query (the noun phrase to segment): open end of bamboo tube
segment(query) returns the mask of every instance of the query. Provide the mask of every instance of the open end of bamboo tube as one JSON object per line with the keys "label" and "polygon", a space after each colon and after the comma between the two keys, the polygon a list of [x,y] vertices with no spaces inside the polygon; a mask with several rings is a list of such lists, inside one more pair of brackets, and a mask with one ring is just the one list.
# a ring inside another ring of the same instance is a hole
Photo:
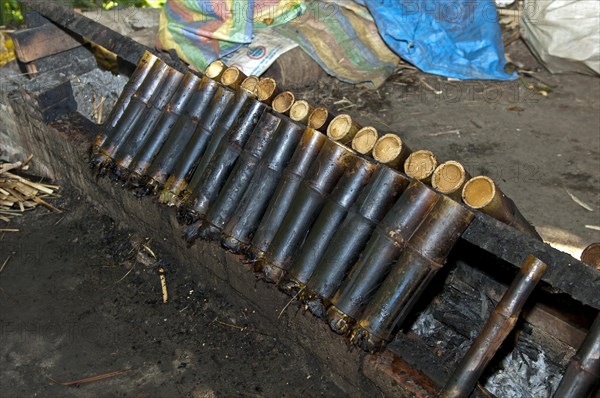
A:
{"label": "open end of bamboo tube", "polygon": [[224,85],[235,89],[239,87],[246,77],[237,67],[232,66],[226,69],[223,73],[221,77],[221,83]]}
{"label": "open end of bamboo tube", "polygon": [[302,122],[307,120],[312,110],[311,106],[308,102],[303,100],[298,101],[294,102],[290,109],[290,118],[295,121]]}
{"label": "open end of bamboo tube", "polygon": [[402,151],[403,142],[397,135],[393,134],[386,134],[380,138],[376,143],[373,149],[373,155],[374,159],[384,164],[389,163],[398,157]]}
{"label": "open end of bamboo tube", "polygon": [[309,116],[308,121],[308,127],[316,129],[320,129],[326,122],[329,116],[329,111],[324,107],[316,107],[313,111]]}
{"label": "open end of bamboo tube", "polygon": [[270,78],[265,78],[260,80],[256,86],[256,91],[257,97],[259,101],[266,101],[270,99],[274,95],[277,88],[277,85],[274,79]]}
{"label": "open end of bamboo tube", "polygon": [[256,88],[257,86],[259,81],[258,77],[254,76],[250,76],[246,78],[245,78],[243,82],[241,84],[241,88],[242,88],[247,91],[254,94],[256,93]]}
{"label": "open end of bamboo tube", "polygon": [[409,155],[404,165],[405,172],[407,175],[420,181],[428,180],[434,172],[438,164],[437,159],[431,151],[425,150],[418,150]]}
{"label": "open end of bamboo tube", "polygon": [[294,103],[295,99],[294,95],[291,91],[287,91],[280,94],[275,97],[272,104],[272,108],[277,112],[282,113],[287,113],[290,109]]}
{"label": "open end of bamboo tube", "polygon": [[219,80],[226,68],[225,64],[221,61],[220,60],[216,60],[209,64],[205,70],[205,74],[207,77],[215,80]]}
{"label": "open end of bamboo tube", "polygon": [[346,141],[352,139],[359,129],[355,124],[350,116],[345,114],[343,114],[335,117],[331,122],[327,130],[327,134],[332,140],[339,141]]}
{"label": "open end of bamboo tube", "polygon": [[359,153],[366,155],[371,153],[377,141],[378,137],[378,133],[376,129],[372,127],[365,127],[357,132],[352,142],[352,148]]}
{"label": "open end of bamboo tube", "polygon": [[467,174],[463,166],[459,162],[453,161],[448,161],[438,166],[434,172],[432,179],[432,187],[438,191],[445,194],[450,194],[459,190],[465,182],[467,177]]}
{"label": "open end of bamboo tube", "polygon": [[586,264],[587,264],[596,269],[600,271],[600,242],[598,243],[593,243],[584,249],[581,255],[581,261]]}
{"label": "open end of bamboo tube", "polygon": [[464,203],[475,209],[480,209],[491,203],[496,194],[496,187],[493,181],[489,177],[483,176],[479,176],[473,178],[466,183],[463,189],[462,196]]}

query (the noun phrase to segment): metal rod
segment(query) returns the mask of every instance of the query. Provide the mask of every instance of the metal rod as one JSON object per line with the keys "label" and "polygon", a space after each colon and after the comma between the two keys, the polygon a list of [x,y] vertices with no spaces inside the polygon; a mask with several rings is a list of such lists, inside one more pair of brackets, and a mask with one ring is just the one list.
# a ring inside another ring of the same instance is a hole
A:
{"label": "metal rod", "polygon": [[[279,189],[285,191],[286,184],[278,184],[283,180],[290,181],[290,176],[309,168],[303,165],[310,165],[319,152],[326,139],[324,135],[313,129],[305,129],[297,123],[289,122],[284,125],[284,130],[279,136],[279,142],[273,144],[252,180],[238,207],[224,228],[222,246],[236,254],[247,253],[254,234],[260,224],[272,198],[283,196],[281,192],[275,193]],[[268,221],[274,221],[275,216],[271,216]]]}
{"label": "metal rod", "polygon": [[[530,254],[525,261],[516,277],[492,313],[481,332],[472,345],[460,364],[444,387],[439,397],[444,398],[468,397],[475,387],[479,378],[488,364],[513,328],[525,303],[546,270],[547,265]],[[596,357],[598,357],[598,349],[600,345],[597,334],[596,339]],[[569,396],[561,394],[557,397],[565,398]],[[586,395],[575,395],[580,398]]]}
{"label": "metal rod", "polygon": [[323,206],[325,200],[335,187],[349,165],[356,157],[353,151],[332,141],[326,142],[307,175],[305,181],[300,186],[268,249],[256,268],[262,272],[266,280],[273,283],[278,282],[284,272],[291,263],[292,255],[296,252]]}
{"label": "metal rod", "polygon": [[360,314],[388,273],[392,266],[406,246],[408,241],[438,201],[440,196],[420,182],[416,181],[411,183],[392,208],[375,229],[373,234],[357,263],[353,267],[350,274],[332,298],[332,306],[328,310],[327,314],[331,328],[339,334],[345,334]]}
{"label": "metal rod", "polygon": [[390,272],[376,292],[360,317],[351,335],[351,340],[365,351],[374,351],[382,347],[385,342],[389,341],[410,312],[416,302],[427,288],[431,279],[442,267],[451,249],[473,219],[473,212],[449,198],[442,196],[410,239],[405,249],[392,267]]}
{"label": "metal rod", "polygon": [[303,292],[301,297],[311,311],[319,317],[325,317],[325,307],[339,288],[350,269],[356,262],[372,234],[375,227],[388,212],[409,184],[409,180],[402,174],[384,165],[380,165],[363,191],[355,204],[331,241],[325,253],[307,283],[307,287]]}

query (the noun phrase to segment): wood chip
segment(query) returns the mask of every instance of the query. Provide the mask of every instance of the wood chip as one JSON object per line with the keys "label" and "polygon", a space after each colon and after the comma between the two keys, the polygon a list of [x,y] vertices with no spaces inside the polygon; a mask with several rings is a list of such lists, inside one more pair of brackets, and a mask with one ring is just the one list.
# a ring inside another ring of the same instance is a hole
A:
{"label": "wood chip", "polygon": [[576,203],[585,209],[591,212],[595,211],[594,210],[590,205],[584,202],[578,198],[566,189],[565,189],[567,193],[575,203]]}

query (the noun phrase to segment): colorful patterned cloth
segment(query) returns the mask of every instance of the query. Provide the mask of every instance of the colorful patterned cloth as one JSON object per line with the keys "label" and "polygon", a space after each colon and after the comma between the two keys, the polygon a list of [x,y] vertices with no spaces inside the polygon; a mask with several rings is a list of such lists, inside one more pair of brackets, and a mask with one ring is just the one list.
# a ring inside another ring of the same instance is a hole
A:
{"label": "colorful patterned cloth", "polygon": [[[399,61],[399,57],[389,50],[379,35],[376,27],[367,9],[353,1],[258,0],[241,1],[237,0],[168,0],[161,15],[157,44],[159,48],[175,50],[180,58],[202,70],[211,62],[235,51],[248,51],[255,29],[294,41],[328,72],[342,80],[353,83],[369,82],[378,87],[392,73]],[[251,43],[254,47],[262,43]]]}

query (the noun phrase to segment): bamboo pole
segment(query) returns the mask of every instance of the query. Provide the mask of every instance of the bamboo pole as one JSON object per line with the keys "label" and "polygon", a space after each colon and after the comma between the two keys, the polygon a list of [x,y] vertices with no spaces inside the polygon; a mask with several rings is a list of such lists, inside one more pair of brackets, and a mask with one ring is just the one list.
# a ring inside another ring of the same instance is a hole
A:
{"label": "bamboo pole", "polygon": [[370,156],[375,145],[379,137],[378,131],[373,127],[368,126],[363,128],[358,131],[352,141],[352,148],[357,152],[361,154],[366,156]]}
{"label": "bamboo pole", "polygon": [[404,164],[404,170],[407,175],[426,184],[431,184],[432,175],[438,165],[438,161],[435,155],[431,151],[425,150],[418,150],[409,155]]}
{"label": "bamboo pole", "polygon": [[395,134],[385,134],[378,139],[372,152],[374,159],[393,168],[397,169],[403,166],[405,161],[409,155],[411,151],[406,145],[400,137]]}

